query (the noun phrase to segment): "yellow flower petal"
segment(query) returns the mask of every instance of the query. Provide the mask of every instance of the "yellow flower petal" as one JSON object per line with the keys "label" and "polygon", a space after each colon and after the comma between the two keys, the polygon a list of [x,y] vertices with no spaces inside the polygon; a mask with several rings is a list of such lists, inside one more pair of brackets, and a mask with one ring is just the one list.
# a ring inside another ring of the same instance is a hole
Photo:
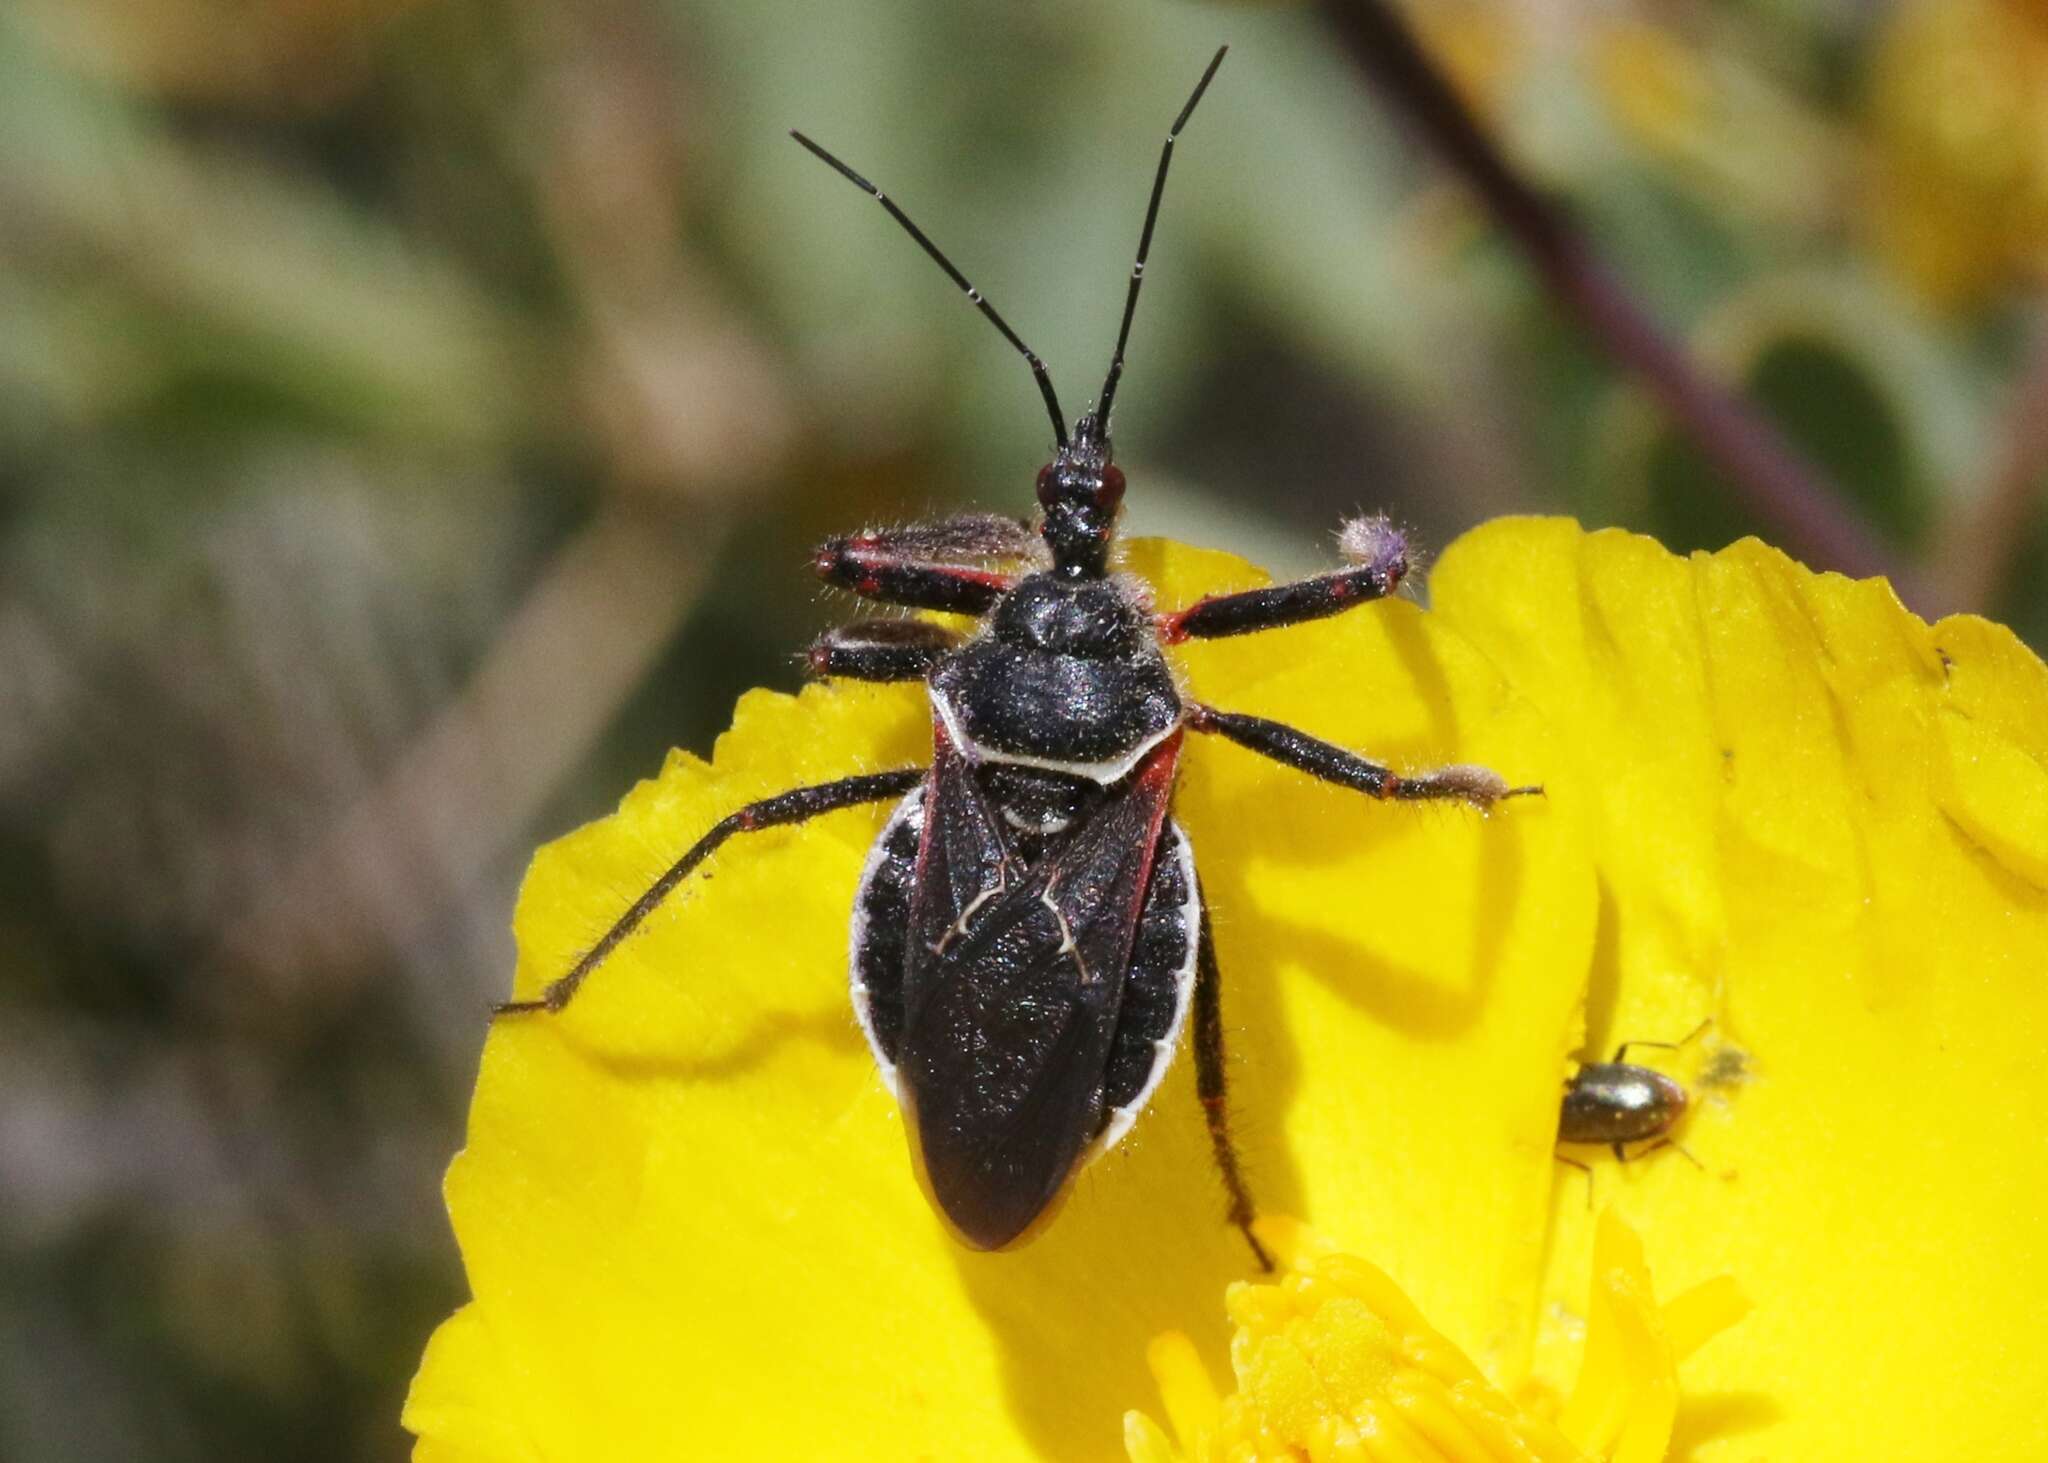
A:
{"label": "yellow flower petal", "polygon": [[2048,16],[2025,0],[1908,0],[1890,10],[1872,59],[1868,90],[1873,162],[1868,220],[1880,253],[1934,305],[1955,308],[1976,304],[1997,285],[2037,274],[2048,247]]}
{"label": "yellow flower petal", "polygon": [[[513,1434],[547,1460],[734,1456],[1115,1456],[1120,1415],[1144,1389],[1146,1339],[1184,1324],[1220,1363],[1222,1329],[1189,1325],[1191,1304],[1249,1268],[1243,1240],[1228,1228],[1185,1053],[1127,1143],[1083,1173],[1067,1206],[1030,1246],[995,1256],[965,1252],[945,1236],[916,1188],[896,1108],[879,1083],[847,1005],[844,948],[853,883],[882,813],[855,811],[737,841],[605,963],[562,1017],[499,1022],[487,1043],[466,1147],[447,1189],[476,1301],[496,1343],[464,1394],[497,1397]],[[1541,1269],[1558,1055],[1568,1042],[1592,928],[1592,881],[1554,808],[1526,799],[1485,818],[1463,810],[1381,805],[1314,783],[1212,738],[1193,739],[1178,800],[1216,917],[1237,1126],[1261,1201],[1314,1217],[1346,1244],[1389,1257],[1461,1346],[1518,1364]],[[559,974],[691,839],[738,804],[789,785],[924,760],[929,717],[918,689],[838,686],[744,698],[711,766],[680,755],[606,820],[549,846],[536,858],[516,916],[522,993]],[[1522,781],[1543,764],[1544,728],[1481,657],[1410,604],[1396,602],[1270,637],[1189,647],[1184,662],[1194,692],[1218,705],[1290,719],[1405,766],[1481,760]],[[1170,605],[1260,577],[1230,557],[1135,543],[1130,558]],[[436,1348],[415,1395],[447,1392],[443,1354]],[[431,1439],[444,1416],[413,1411]]]}
{"label": "yellow flower petal", "polygon": [[[1652,1270],[1680,1285],[1726,1272],[1758,1303],[1736,1341],[1709,1349],[1691,1372],[1676,1444],[1686,1458],[1940,1459],[2026,1456],[2048,1393],[2048,1353],[2036,1321],[2048,1287],[2048,1251],[2035,1240],[2048,1189],[2048,1063],[2048,839],[2048,671],[2006,631],[1973,618],[1921,624],[1880,585],[1812,574],[1753,541],[1685,560],[1618,532],[1586,535],[1568,523],[1502,523],[1468,536],[1447,553],[1435,576],[1439,613],[1482,647],[1559,728],[1562,757],[1545,775],[1580,794],[1601,882],[1601,933],[1587,993],[1594,1050],[1631,1038],[1676,1040],[1710,1014],[1716,1025],[1668,1066],[1696,1084],[1696,1109],[1678,1135],[1704,1172],[1674,1152],[1595,1168],[1595,1193],[1641,1232]],[[1586,1180],[1561,1169],[1536,1371],[1561,1391],[1575,1352],[1572,1315],[1588,1287]]]}
{"label": "yellow flower petal", "polygon": [[[1683,1458],[2009,1457],[2048,1401],[2035,1317],[2048,1286],[2048,1250],[2035,1245],[2048,1095],[2048,672],[2005,632],[1973,620],[1920,625],[1882,587],[1811,574],[1753,543],[1684,561],[1639,538],[1509,521],[1455,544],[1436,575],[1434,613],[1391,603],[1278,635],[1186,647],[1181,664],[1200,699],[1291,721],[1404,766],[1478,760],[1549,791],[1483,819],[1454,809],[1378,806],[1195,737],[1178,800],[1216,915],[1238,1129],[1260,1198],[1386,1266],[1373,1314],[1429,1316],[1428,1378],[1358,1424],[1451,1449],[1490,1444],[1465,1393],[1567,1397],[1587,1295],[1677,1357],[1741,1308],[1719,1276],[1735,1276],[1759,1310],[1688,1369],[1683,1397],[1621,1367],[1650,1403],[1582,1407],[1628,1449],[1668,1424]],[[847,1009],[843,972],[850,891],[880,812],[853,812],[735,842],[612,957],[565,1016],[499,1024],[487,1045],[466,1148],[447,1186],[476,1301],[436,1338],[406,1414],[426,1458],[1115,1457],[1128,1437],[1157,1452],[1160,1430],[1116,1421],[1145,1390],[1146,1341],[1180,1329],[1213,1376],[1225,1342],[1205,1300],[1247,1265],[1225,1225],[1185,1056],[1126,1145],[1090,1169],[1044,1236],[1012,1254],[970,1255],[947,1239],[916,1190],[899,1124]],[[930,730],[917,688],[837,687],[744,699],[712,765],[679,756],[610,818],[542,850],[517,914],[522,992],[557,974],[702,830],[743,801],[792,784],[922,761]],[[1596,1257],[1583,1178],[1552,1164],[1559,1084],[1581,1035],[1581,1001],[1595,1049],[1715,1026],[1667,1063],[1699,1093],[1676,1152],[1595,1168],[1596,1196],[1632,1221],[1656,1275],[1690,1291],[1656,1313],[1643,1287],[1590,1286],[1633,1268]],[[1130,558],[1170,605],[1257,576],[1229,557],[1138,543]],[[1334,1312],[1314,1354],[1328,1363],[1372,1328],[1356,1311]],[[1256,1359],[1279,1397],[1313,1400],[1284,1351]]]}
{"label": "yellow flower petal", "polygon": [[[1654,1463],[1665,1456],[1677,1397],[1676,1358],[1681,1348],[1666,1326],[1675,1311],[1696,1343],[1741,1317],[1743,1307],[1724,1277],[1709,1298],[1658,1310],[1638,1240],[1621,1220],[1602,1218],[1584,1370],[1560,1427],[1517,1405],[1439,1333],[1384,1272],[1317,1239],[1277,1248],[1288,1256],[1286,1272],[1270,1283],[1232,1285],[1225,1303],[1238,1330],[1230,1348],[1238,1390],[1218,1405],[1187,1339],[1171,1333],[1153,1344],[1153,1368],[1179,1440],[1177,1449],[1142,1413],[1126,1416],[1126,1446],[1132,1463],[1370,1459],[1386,1463],[1545,1463],[1601,1457],[1620,1463]],[[1198,1423],[1188,1425],[1190,1395],[1204,1397]]]}
{"label": "yellow flower petal", "polygon": [[[1449,808],[1359,809],[1355,797],[1299,777],[1273,777],[1270,765],[1235,748],[1196,745],[1179,798],[1215,914],[1236,1045],[1232,1079],[1254,1179],[1268,1209],[1303,1215],[1334,1243],[1379,1260],[1456,1343],[1510,1382],[1526,1369],[1547,1208],[1562,1054],[1572,1046],[1593,933],[1594,893],[1570,790],[1504,805],[1488,819]],[[1283,719],[1406,768],[1467,761],[1493,766],[1514,782],[1545,781],[1549,731],[1492,665],[1414,604],[1396,602],[1291,633],[1189,646],[1182,662],[1198,699]],[[1179,550],[1220,582],[1244,582],[1226,557]],[[1147,544],[1133,558],[1149,574],[1159,549]]]}

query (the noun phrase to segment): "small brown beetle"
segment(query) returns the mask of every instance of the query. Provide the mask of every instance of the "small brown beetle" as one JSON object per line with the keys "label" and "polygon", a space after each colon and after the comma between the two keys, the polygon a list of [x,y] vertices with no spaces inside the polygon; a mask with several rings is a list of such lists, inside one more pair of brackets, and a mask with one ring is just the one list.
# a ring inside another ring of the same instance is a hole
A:
{"label": "small brown beetle", "polygon": [[[1691,1095],[1683,1085],[1665,1073],[1624,1060],[1631,1047],[1649,1047],[1675,1051],[1691,1043],[1712,1023],[1709,1018],[1678,1042],[1636,1041],[1622,1042],[1608,1062],[1583,1064],[1567,1081],[1559,1115],[1558,1142],[1609,1145],[1618,1161],[1626,1162],[1665,1147],[1673,1147],[1698,1167],[1698,1161],[1669,1135],[1690,1108]],[[1591,1175],[1588,1165],[1560,1154],[1558,1159]],[[1646,1141],[1650,1145],[1631,1154],[1626,1145]]]}

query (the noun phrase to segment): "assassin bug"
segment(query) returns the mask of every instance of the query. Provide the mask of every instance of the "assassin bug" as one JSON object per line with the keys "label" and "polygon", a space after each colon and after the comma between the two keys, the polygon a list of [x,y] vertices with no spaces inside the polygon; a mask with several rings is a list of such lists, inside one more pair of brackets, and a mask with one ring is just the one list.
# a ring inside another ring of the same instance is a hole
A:
{"label": "assassin bug", "polygon": [[918,1174],[940,1214],[965,1244],[989,1250],[1017,1242],[1050,1213],[1081,1165],[1122,1138],[1156,1089],[1192,1012],[1198,1087],[1233,1221],[1268,1265],[1251,1228],[1253,1210],[1226,1124],[1218,964],[1189,841],[1169,812],[1185,734],[1216,735],[1297,770],[1381,800],[1453,799],[1482,808],[1522,792],[1487,769],[1460,765],[1410,777],[1280,723],[1195,703],[1184,697],[1162,647],[1181,641],[1270,630],[1334,614],[1392,592],[1408,566],[1404,541],[1383,519],[1350,524],[1341,539],[1348,566],[1299,582],[1214,597],[1156,616],[1142,588],[1110,572],[1124,474],[1112,463],[1111,414],[1174,143],[1222,62],[1219,49],[1168,132],[1151,189],[1114,353],[1097,404],[1068,430],[1048,370],[985,298],[890,198],[800,132],[799,144],[877,201],[1027,361],[1054,428],[1055,455],[1037,476],[1038,524],[981,514],[836,538],[818,550],[814,568],[829,583],[889,605],[981,617],[972,637],[916,620],[864,621],[827,634],[808,653],[814,675],[872,681],[924,681],[934,711],[931,766],[865,774],[794,789],[735,810],[701,838],[558,981],[499,1011],[562,1011],[589,973],[728,838],[862,804],[894,802],[858,882],[850,939],[852,1002],[885,1081],[900,1101]]}
{"label": "assassin bug", "polygon": [[[1624,1060],[1631,1047],[1645,1047],[1676,1051],[1688,1045],[1711,1025],[1711,1017],[1678,1042],[1627,1041],[1620,1044],[1609,1062],[1583,1064],[1568,1080],[1560,1109],[1559,1142],[1609,1145],[1618,1161],[1625,1162],[1671,1146],[1698,1166],[1698,1161],[1670,1135],[1689,1109],[1691,1098],[1686,1088],[1667,1074]],[[1591,1175],[1586,1164],[1559,1154],[1558,1159]],[[1649,1140],[1649,1146],[1630,1154],[1626,1144]]]}

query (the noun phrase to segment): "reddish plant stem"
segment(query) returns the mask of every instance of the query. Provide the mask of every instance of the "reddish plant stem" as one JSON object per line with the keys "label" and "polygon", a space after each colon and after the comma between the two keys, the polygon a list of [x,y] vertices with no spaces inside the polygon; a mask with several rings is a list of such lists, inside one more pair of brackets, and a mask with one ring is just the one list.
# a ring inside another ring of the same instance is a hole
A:
{"label": "reddish plant stem", "polygon": [[2048,326],[2037,325],[2023,374],[2011,390],[1997,447],[1988,455],[1987,480],[1977,491],[1951,497],[1947,520],[1934,541],[1929,580],[1943,607],[1991,614],[2010,587],[2018,556],[2027,548],[2043,509],[2042,480],[2048,469]]}
{"label": "reddish plant stem", "polygon": [[1609,354],[1637,376],[1720,473],[1742,506],[1781,537],[1784,547],[1815,565],[1859,576],[1886,575],[1910,602],[1918,595],[1903,566],[1876,538],[1858,514],[1751,404],[1700,373],[1549,202],[1511,167],[1399,15],[1383,0],[1325,0],[1323,10],[1336,36],[1365,77],[1476,191],[1489,212],[1526,255],[1552,292]]}

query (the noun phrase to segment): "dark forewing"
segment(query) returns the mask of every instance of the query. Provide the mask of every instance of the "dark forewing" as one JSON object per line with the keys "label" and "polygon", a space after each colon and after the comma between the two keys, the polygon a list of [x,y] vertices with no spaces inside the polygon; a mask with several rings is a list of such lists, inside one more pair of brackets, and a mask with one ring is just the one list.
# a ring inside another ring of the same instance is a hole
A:
{"label": "dark forewing", "polygon": [[[934,718],[934,760],[928,782],[915,888],[910,908],[911,936],[918,945],[946,943],[948,930],[987,892],[1013,883],[1018,865],[999,813],[982,794],[971,773],[970,764],[948,736],[943,721]],[[917,961],[912,961],[907,999],[915,1004]]]}
{"label": "dark forewing", "polygon": [[[1026,868],[1009,855],[999,822],[963,768],[948,776],[945,759],[955,755],[942,736],[929,790],[906,973],[898,1084],[921,1168],[936,1204],[969,1243],[992,1249],[1014,1241],[1051,1205],[1105,1123],[1104,1083],[1135,936],[1161,840],[1179,747],[1177,736],[1159,746],[1053,854]],[[965,877],[968,855],[977,845],[1006,852],[988,854],[977,880]]]}

